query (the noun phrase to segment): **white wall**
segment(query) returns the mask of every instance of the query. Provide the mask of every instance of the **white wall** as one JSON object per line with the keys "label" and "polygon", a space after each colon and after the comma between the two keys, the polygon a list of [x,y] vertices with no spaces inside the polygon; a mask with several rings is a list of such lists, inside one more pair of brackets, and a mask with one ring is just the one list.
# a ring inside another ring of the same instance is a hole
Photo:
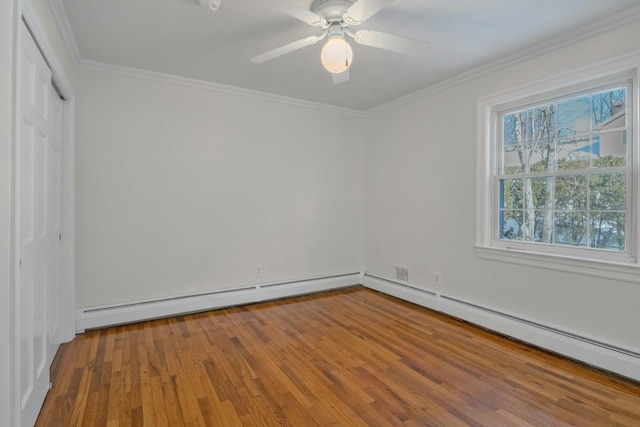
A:
{"label": "white wall", "polygon": [[[113,72],[82,68],[77,92],[76,195],[77,306],[81,308],[155,299],[248,285],[361,271],[362,255],[363,163],[362,118],[196,87]],[[262,276],[255,275],[256,264],[262,264]]]}
{"label": "white wall", "polygon": [[[365,265],[368,272],[383,277],[394,278],[393,264],[410,267],[410,283],[418,287],[435,290],[476,304],[514,314],[545,324],[631,348],[640,348],[640,309],[640,284],[614,281],[478,259],[474,251],[475,198],[476,100],[480,97],[503,91],[621,54],[640,49],[640,22],[636,23],[519,64],[498,70],[417,99],[401,106],[375,114],[366,119],[365,178]],[[441,271],[443,288],[434,287],[433,275],[434,271]]]}

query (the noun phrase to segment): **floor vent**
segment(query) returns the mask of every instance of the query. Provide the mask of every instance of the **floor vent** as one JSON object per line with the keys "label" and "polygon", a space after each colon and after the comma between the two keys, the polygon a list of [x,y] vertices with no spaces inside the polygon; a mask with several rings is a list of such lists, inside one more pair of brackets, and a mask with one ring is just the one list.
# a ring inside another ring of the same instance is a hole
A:
{"label": "floor vent", "polygon": [[408,282],[409,280],[409,273],[408,268],[404,267],[396,266],[394,266],[396,275],[396,279],[401,281]]}

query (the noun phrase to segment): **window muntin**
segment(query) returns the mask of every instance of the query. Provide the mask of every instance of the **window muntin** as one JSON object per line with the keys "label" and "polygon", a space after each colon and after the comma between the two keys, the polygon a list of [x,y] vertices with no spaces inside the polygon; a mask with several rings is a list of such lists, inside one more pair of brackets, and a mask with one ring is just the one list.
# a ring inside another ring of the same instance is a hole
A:
{"label": "window muntin", "polygon": [[606,86],[537,104],[521,106],[497,112],[496,141],[495,207],[497,215],[494,241],[498,246],[545,245],[549,248],[561,248],[585,250],[601,250],[629,255],[629,235],[626,231],[631,213],[632,164],[631,149],[626,140],[631,133],[632,104],[629,100],[632,90],[631,81]]}

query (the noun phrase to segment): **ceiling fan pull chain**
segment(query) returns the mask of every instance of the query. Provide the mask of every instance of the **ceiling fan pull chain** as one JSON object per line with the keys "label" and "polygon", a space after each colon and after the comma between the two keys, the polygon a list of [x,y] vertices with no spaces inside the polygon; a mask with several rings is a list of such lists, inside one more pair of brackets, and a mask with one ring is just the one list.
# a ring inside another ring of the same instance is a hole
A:
{"label": "ceiling fan pull chain", "polygon": [[348,52],[347,44],[345,42],[344,48],[345,46],[345,67],[347,68],[349,67]]}

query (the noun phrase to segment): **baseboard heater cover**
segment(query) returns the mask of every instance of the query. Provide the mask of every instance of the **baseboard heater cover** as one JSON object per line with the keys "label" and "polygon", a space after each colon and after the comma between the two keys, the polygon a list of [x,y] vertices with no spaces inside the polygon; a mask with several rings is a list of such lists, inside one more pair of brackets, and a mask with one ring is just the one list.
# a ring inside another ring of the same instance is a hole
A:
{"label": "baseboard heater cover", "polygon": [[354,272],[288,281],[242,286],[236,288],[216,290],[209,292],[118,304],[106,306],[78,309],[76,313],[76,332],[80,333],[87,330],[171,316],[198,312],[251,303],[342,288],[361,284],[362,273]]}
{"label": "baseboard heater cover", "polygon": [[436,293],[426,289],[411,285],[410,283],[402,282],[381,277],[366,273],[364,276],[365,278],[369,277],[377,279],[375,280],[386,282],[395,286],[403,287],[408,289],[414,291],[434,297],[436,297],[439,295]]}
{"label": "baseboard heater cover", "polygon": [[580,335],[553,327],[516,316],[508,314],[461,300],[443,295],[442,298],[453,302],[465,305],[512,320],[529,325],[557,334],[603,348],[625,354],[640,359],[640,351],[634,351],[615,345],[599,341],[592,338],[585,337]]}
{"label": "baseboard heater cover", "polygon": [[588,337],[566,330],[526,319],[466,301],[395,281],[387,278],[365,273],[363,282],[364,286],[469,322],[476,325],[582,362],[587,364],[631,379],[640,382],[640,350],[629,348]]}

